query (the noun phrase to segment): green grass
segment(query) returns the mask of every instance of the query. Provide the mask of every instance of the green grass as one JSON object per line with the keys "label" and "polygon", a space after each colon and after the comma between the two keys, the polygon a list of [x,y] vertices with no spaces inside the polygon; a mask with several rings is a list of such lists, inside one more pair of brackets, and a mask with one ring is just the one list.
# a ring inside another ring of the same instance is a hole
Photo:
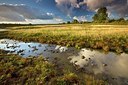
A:
{"label": "green grass", "polygon": [[125,52],[127,53],[128,51],[128,25],[98,25],[74,24],[71,24],[67,25],[46,25],[30,26],[26,26],[14,27],[10,28],[13,29],[7,32],[6,36],[2,33],[0,33],[1,38],[7,38],[24,41],[29,42],[33,41],[34,42],[46,43],[51,44],[55,44],[59,45],[70,46],[75,47],[79,49],[80,48],[87,47],[85,48],[101,49],[105,51],[114,51],[118,53]]}
{"label": "green grass", "polygon": [[66,71],[67,69],[64,67],[63,69],[58,67],[58,65],[55,65],[55,63],[50,62],[44,58],[42,57],[34,57],[24,58],[14,55],[6,55],[4,51],[0,50],[0,85],[34,85],[75,85],[73,84],[78,85],[107,85],[107,82],[106,82],[102,80],[96,79],[93,76],[89,75],[84,74],[86,73],[79,72],[83,75],[81,76],[77,73],[75,71],[71,71],[71,70]]}

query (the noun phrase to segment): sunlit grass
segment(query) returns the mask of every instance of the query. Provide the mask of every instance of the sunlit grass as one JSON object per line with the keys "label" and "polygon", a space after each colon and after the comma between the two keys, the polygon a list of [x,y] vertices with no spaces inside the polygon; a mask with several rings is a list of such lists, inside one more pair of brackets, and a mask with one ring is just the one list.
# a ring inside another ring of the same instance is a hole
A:
{"label": "sunlit grass", "polygon": [[79,48],[85,47],[90,48],[98,49],[102,49],[105,51],[115,51],[119,53],[124,52],[128,52],[128,25],[80,25],[72,24],[70,25],[52,25],[32,26],[14,27],[13,30],[9,31],[8,35],[6,36],[9,38],[26,41],[33,41],[42,43],[59,44],[59,45],[72,46]]}

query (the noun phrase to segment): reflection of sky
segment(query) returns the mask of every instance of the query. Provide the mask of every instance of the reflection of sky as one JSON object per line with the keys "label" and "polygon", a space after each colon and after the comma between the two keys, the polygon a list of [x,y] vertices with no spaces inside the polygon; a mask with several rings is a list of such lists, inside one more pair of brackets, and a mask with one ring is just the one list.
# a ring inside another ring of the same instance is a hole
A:
{"label": "reflection of sky", "polygon": [[[69,48],[60,46],[44,44],[36,43],[27,43],[15,41],[6,39],[2,39],[1,41],[0,39],[0,49],[3,49],[9,51],[14,51],[14,50],[16,51],[12,53],[15,54],[17,54],[18,51],[23,50],[25,50],[21,53],[18,54],[24,57],[33,56],[37,56],[41,55],[45,57],[64,57],[70,59],[70,63],[73,63],[73,65],[76,65],[82,68],[86,69],[86,71],[94,73],[96,75],[100,74],[105,75],[112,76],[110,77],[118,78],[118,80],[116,82],[118,81],[118,85],[120,85],[124,82],[121,79],[121,78],[128,79],[128,54],[123,53],[119,55],[116,54],[111,52],[107,53],[107,54],[99,52],[100,51],[93,51],[85,49],[81,49],[79,52],[77,51],[73,48]],[[9,47],[9,46],[17,46],[16,48]],[[9,48],[7,48],[7,44],[8,42],[8,46]],[[6,42],[6,43],[4,42],[5,40]],[[75,55],[74,53],[75,51]],[[77,52],[77,56],[76,54]],[[125,81],[124,83],[126,83]]]}
{"label": "reflection of sky", "polygon": [[[22,50],[24,51],[18,54],[24,56],[22,57],[35,56],[39,56],[40,55],[48,57],[50,56],[52,52],[56,53],[55,52],[61,53],[66,51],[69,50],[65,47],[52,45],[43,44],[37,43],[27,43],[15,41],[6,39],[2,39],[4,40],[0,40],[0,49],[3,49],[7,51],[16,51],[11,53],[16,54],[17,54],[17,52]],[[14,46],[14,48],[12,47],[10,46]]]}
{"label": "reflection of sky", "polygon": [[6,29],[0,29],[0,31],[6,31]]}
{"label": "reflection of sky", "polygon": [[[111,53],[111,52],[107,54],[102,53],[97,51],[89,51],[91,50],[82,49],[79,53],[79,55],[77,56],[70,56],[69,59],[71,59],[70,62],[75,64],[76,65],[80,66],[81,68],[85,68],[85,69],[90,71],[97,75],[98,74],[103,74],[110,75],[117,78],[128,78],[128,54],[122,53],[124,54],[118,55],[114,54],[116,53]],[[82,56],[86,57],[84,58],[86,59],[82,59]]]}

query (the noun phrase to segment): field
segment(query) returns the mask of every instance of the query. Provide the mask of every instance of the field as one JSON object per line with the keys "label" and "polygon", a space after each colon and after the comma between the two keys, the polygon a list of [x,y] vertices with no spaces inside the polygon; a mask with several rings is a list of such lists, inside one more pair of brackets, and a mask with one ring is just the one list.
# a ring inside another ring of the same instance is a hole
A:
{"label": "field", "polygon": [[[69,47],[75,47],[78,49],[83,48],[98,49],[102,50],[106,52],[113,51],[119,53],[125,52],[128,53],[128,25],[96,25],[86,24],[88,25],[82,24],[71,24],[67,25],[42,25],[22,26],[12,26],[2,27],[8,30],[2,31],[0,31],[0,39],[6,39],[4,38],[28,42],[37,42],[51,44],[61,45]],[[65,61],[68,65],[63,67],[59,64],[57,64],[58,60],[58,59],[54,58],[52,62],[50,62],[41,56],[42,57],[37,57],[23,58],[16,55],[6,55],[6,52],[0,50],[0,80],[1,84],[7,84],[8,82],[14,84],[29,84],[50,85],[79,85],[107,85],[107,81],[101,79],[97,79],[92,75],[83,73],[81,69],[80,70],[76,70],[76,69],[71,67],[72,65]]]}
{"label": "field", "polygon": [[3,33],[2,31],[0,38],[7,38],[24,41],[29,42],[31,41],[43,43],[54,44],[61,45],[69,47],[75,47],[79,49],[82,48],[83,48],[101,49],[107,52],[109,51],[113,51],[119,53],[126,52],[127,54],[128,50],[128,25],[96,25],[74,24],[70,24],[68,25],[46,25],[28,26],[11,27],[7,27],[9,28],[12,29],[7,32]]}

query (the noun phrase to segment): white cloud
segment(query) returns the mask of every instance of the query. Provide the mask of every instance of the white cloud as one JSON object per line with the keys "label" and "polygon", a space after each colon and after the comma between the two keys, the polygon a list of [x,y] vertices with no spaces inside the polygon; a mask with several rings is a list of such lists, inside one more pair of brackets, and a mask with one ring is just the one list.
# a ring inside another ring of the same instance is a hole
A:
{"label": "white cloud", "polygon": [[52,20],[54,20],[59,23],[63,23],[65,21],[63,19],[59,18],[55,18]]}
{"label": "white cloud", "polygon": [[75,0],[55,0],[55,1],[57,4],[58,8],[69,16],[71,16],[73,12],[73,9],[76,8],[80,8],[80,6],[86,5],[87,7],[87,9],[91,10],[89,11],[94,11],[100,8],[101,7],[105,6],[109,8],[108,11],[112,13],[116,13],[120,16],[123,17],[127,17],[128,15],[128,0],[85,0],[81,1]]}
{"label": "white cloud", "polygon": [[87,5],[87,6],[89,9],[94,11],[101,7],[105,6],[109,9],[107,10],[112,13],[113,12],[118,14],[119,16],[124,17],[128,16],[128,10],[127,12],[128,8],[128,0],[84,0],[82,3],[86,5]]}
{"label": "white cloud", "polygon": [[36,0],[36,3],[38,3],[43,0]]}
{"label": "white cloud", "polygon": [[[0,5],[0,16],[3,17],[7,18],[7,20],[16,20],[16,22],[19,18],[19,22],[21,18],[27,19],[25,18],[32,19],[53,19],[55,15],[52,13],[47,12],[47,13],[39,11],[38,9],[34,8],[32,8],[23,4],[7,4],[9,5],[5,4],[7,5]],[[1,18],[0,20],[2,21]],[[22,14],[22,18],[21,16]]]}
{"label": "white cloud", "polygon": [[[35,24],[57,24],[65,22],[62,20],[64,19],[59,18],[56,18],[48,20],[36,19],[25,19],[25,21],[4,21],[0,22],[0,25],[2,23],[15,24],[30,24],[28,23]],[[6,20],[6,18],[0,17],[1,18],[2,18]]]}
{"label": "white cloud", "polygon": [[47,12],[46,14],[50,16],[54,16],[54,14],[52,13]]}
{"label": "white cloud", "polygon": [[54,23],[62,23],[63,21],[63,20],[52,13],[48,12],[44,13],[46,12],[41,12],[37,10],[36,10],[33,8],[27,6],[23,4],[10,4],[6,5],[8,4],[4,5],[3,4],[1,5],[0,6],[0,22],[14,23],[18,22],[17,23],[21,22],[22,23],[26,22],[27,23],[31,23],[32,21],[33,25],[35,23],[36,25],[36,23],[40,24],[38,23],[42,24],[51,23],[49,24]]}
{"label": "white cloud", "polygon": [[47,20],[35,19],[26,19],[27,24],[28,23],[37,24],[57,24],[65,22],[63,20],[63,19],[58,18],[54,18],[54,19]]}
{"label": "white cloud", "polygon": [[25,4],[12,4],[0,3],[0,5],[4,5],[3,6],[5,5],[10,6],[25,6]]}
{"label": "white cloud", "polygon": [[75,19],[79,21],[80,22],[82,22],[87,21],[86,16],[74,16],[73,19]]}
{"label": "white cloud", "polygon": [[58,8],[63,12],[67,14],[68,17],[69,15],[69,18],[72,14],[73,9],[75,8],[79,8],[79,4],[77,4],[77,0],[55,0],[56,3]]}

